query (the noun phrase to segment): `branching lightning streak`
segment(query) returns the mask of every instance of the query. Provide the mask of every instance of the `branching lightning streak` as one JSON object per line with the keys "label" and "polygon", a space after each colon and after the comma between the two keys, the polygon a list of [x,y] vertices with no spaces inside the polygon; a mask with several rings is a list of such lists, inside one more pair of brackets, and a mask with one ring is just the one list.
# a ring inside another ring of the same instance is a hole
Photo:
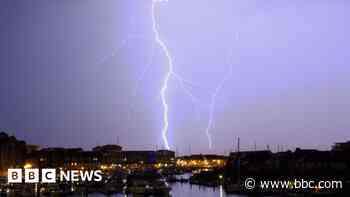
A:
{"label": "branching lightning streak", "polygon": [[[208,140],[209,149],[212,149],[213,145],[212,141],[212,137],[210,131],[212,129],[213,125],[214,114],[216,103],[216,99],[219,93],[223,87],[226,81],[230,79],[232,75],[233,70],[233,66],[231,62],[230,62],[232,54],[232,48],[230,48],[228,56],[229,71],[228,72],[220,82],[215,89],[212,95],[211,94],[211,99],[209,111],[209,118],[205,132],[207,136]],[[237,33],[236,35],[236,40],[237,38]]]}
{"label": "branching lightning streak", "polygon": [[137,39],[144,39],[144,36],[138,35],[128,35],[126,39],[122,40],[120,45],[111,52],[111,54],[105,56],[100,60],[97,62],[97,65],[99,65],[103,64],[108,60],[111,58],[115,57],[118,53],[121,50],[126,46],[129,41],[130,43],[130,40]]}
{"label": "branching lightning streak", "polygon": [[153,31],[155,36],[155,40],[164,52],[168,62],[168,70],[166,74],[164,79],[162,88],[161,88],[160,92],[163,108],[163,120],[162,137],[164,145],[166,149],[170,149],[169,143],[167,137],[168,130],[169,126],[168,117],[168,113],[169,109],[166,97],[166,93],[168,88],[168,84],[170,79],[173,74],[173,61],[168,48],[165,43],[161,40],[159,31],[158,30],[158,26],[156,18],[155,9],[156,4],[160,2],[166,1],[168,0],[152,0],[152,17]]}
{"label": "branching lightning streak", "polygon": [[[181,77],[181,76],[174,72],[173,67],[173,60],[171,56],[170,52],[166,44],[161,38],[156,17],[156,4],[162,2],[166,2],[169,0],[152,0],[152,27],[155,38],[156,44],[159,45],[166,57],[168,62],[168,70],[163,81],[163,84],[160,91],[160,96],[162,101],[163,111],[163,120],[162,137],[165,149],[170,149],[170,147],[167,139],[167,135],[169,126],[168,115],[169,109],[166,94],[168,87],[169,82],[172,78],[179,82],[181,88],[184,92],[191,100],[195,104],[199,103],[199,99],[195,97],[192,93],[190,88],[197,87],[195,88],[201,87],[194,83]],[[135,39],[144,39],[144,35],[136,35],[130,34],[123,40],[121,42],[120,46],[114,49],[111,54],[107,55],[100,60],[97,64],[99,65],[104,64],[107,60],[116,56],[120,50],[124,48],[130,40]],[[153,54],[154,48],[152,45],[152,53],[149,61],[146,65],[143,71],[138,78],[132,96],[135,97],[140,83],[143,79],[146,73],[149,69],[153,59]],[[131,111],[133,107],[131,104],[130,109],[131,107]]]}
{"label": "branching lightning streak", "polygon": [[175,73],[173,73],[172,76],[179,82],[182,89],[185,93],[186,94],[187,94],[193,103],[198,103],[200,102],[198,98],[193,95],[191,91],[187,88],[186,84],[189,84],[191,86],[198,86],[193,84],[193,83],[186,80],[182,78]]}
{"label": "branching lightning streak", "polygon": [[[132,96],[133,99],[137,96],[139,87],[140,87],[141,83],[144,79],[147,73],[150,69],[151,65],[153,61],[154,51],[154,45],[152,45],[151,49],[151,53],[147,62],[143,70],[139,76],[137,78],[135,86],[133,91]],[[128,118],[126,119],[130,120],[133,112],[134,112],[134,103],[130,102],[130,110],[128,114]]]}
{"label": "branching lightning streak", "polygon": [[153,61],[154,51],[154,47],[152,44],[151,50],[151,54],[149,59],[145,67],[140,75],[137,79],[136,86],[135,84],[135,89],[133,95],[133,97],[135,97],[137,93],[138,87],[139,89],[140,84],[143,80],[147,72],[148,72]]}
{"label": "branching lightning streak", "polygon": [[196,87],[200,86],[194,83],[183,78],[174,72],[173,61],[172,57],[168,48],[164,41],[161,38],[156,17],[156,12],[155,8],[157,3],[163,2],[167,2],[169,0],[152,0],[152,27],[156,42],[160,47],[165,55],[168,62],[168,69],[163,80],[163,84],[161,88],[160,93],[163,109],[163,120],[162,137],[164,145],[166,149],[170,149],[169,143],[167,137],[169,126],[169,121],[168,116],[169,108],[166,96],[166,93],[168,89],[168,85],[171,78],[173,78],[180,83],[182,89],[190,98],[193,103],[199,103],[199,99],[195,97],[187,87],[189,86]]}
{"label": "branching lightning streak", "polygon": [[[156,4],[162,2],[166,2],[169,0],[152,0],[152,26],[153,32],[155,36],[155,42],[158,44],[165,55],[168,63],[168,69],[163,80],[163,83],[160,92],[161,100],[163,108],[163,120],[162,137],[164,145],[166,149],[170,149],[169,143],[167,137],[168,132],[169,128],[169,118],[168,116],[169,108],[166,96],[170,79],[173,77],[175,79],[179,82],[181,87],[184,91],[191,99],[193,103],[199,103],[199,99],[195,97],[187,87],[188,86],[199,86],[189,81],[184,79],[174,72],[173,61],[172,57],[168,48],[165,42],[161,38],[157,21],[156,16]],[[213,123],[213,119],[216,103],[216,99],[219,93],[223,87],[225,83],[232,75],[233,69],[233,65],[229,61],[229,71],[220,82],[211,95],[211,100],[209,108],[210,112],[209,113],[209,119],[205,131],[207,136],[210,150],[212,147],[212,138],[210,132],[211,127],[212,129]],[[232,53],[232,49],[231,48],[229,55],[230,60]],[[237,33],[236,38],[237,40]]]}

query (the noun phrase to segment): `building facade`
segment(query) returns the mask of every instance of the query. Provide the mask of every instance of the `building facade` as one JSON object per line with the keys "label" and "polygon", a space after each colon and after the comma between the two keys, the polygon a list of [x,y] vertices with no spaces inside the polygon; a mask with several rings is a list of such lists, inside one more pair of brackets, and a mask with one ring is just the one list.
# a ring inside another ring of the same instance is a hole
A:
{"label": "building facade", "polygon": [[0,134],[0,176],[4,176],[7,172],[7,169],[12,168],[18,167],[22,167],[24,163],[26,152],[26,144],[24,141],[20,141],[15,138],[15,137],[7,135],[6,133],[2,132]]}

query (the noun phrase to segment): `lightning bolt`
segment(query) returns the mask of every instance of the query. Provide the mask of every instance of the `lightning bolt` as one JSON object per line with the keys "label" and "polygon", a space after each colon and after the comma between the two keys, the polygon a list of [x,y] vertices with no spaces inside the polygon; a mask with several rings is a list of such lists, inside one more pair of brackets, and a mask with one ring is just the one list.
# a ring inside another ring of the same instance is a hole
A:
{"label": "lightning bolt", "polygon": [[[209,149],[212,149],[213,145],[212,138],[210,131],[212,129],[213,125],[215,108],[216,104],[216,99],[219,93],[223,87],[227,80],[228,80],[231,78],[233,71],[233,65],[231,61],[232,55],[233,50],[230,48],[228,56],[229,71],[228,72],[222,79],[216,87],[214,91],[211,96],[211,99],[209,109],[209,117],[206,129],[205,128],[206,137],[207,135]],[[236,37],[235,35],[236,40],[238,40],[238,33],[236,33]]]}
{"label": "lightning bolt", "polygon": [[[191,100],[193,104],[204,106],[197,97],[191,92],[192,88],[198,88],[204,89],[199,85],[194,83],[182,77],[174,71],[174,65],[172,56],[168,47],[165,42],[161,37],[159,29],[159,24],[157,20],[156,13],[156,8],[157,4],[164,2],[168,2],[168,0],[152,0],[151,9],[152,29],[154,34],[154,38],[156,45],[158,45],[164,54],[167,60],[167,66],[168,68],[165,74],[160,91],[160,97],[163,109],[163,125],[161,131],[163,143],[164,147],[169,150],[170,146],[167,137],[169,129],[169,107],[166,95],[167,93],[170,80],[173,79],[179,83],[180,87],[184,92]],[[231,61],[233,51],[231,46],[229,52],[228,59],[229,69],[226,75],[225,74],[213,91],[209,91],[207,92],[210,97],[210,101],[209,106],[205,103],[205,108],[209,107],[209,116],[205,131],[208,141],[209,149],[212,149],[213,145],[211,130],[213,127],[215,110],[217,97],[225,84],[231,77],[233,72],[233,65]],[[99,61],[99,64],[102,64],[106,61],[112,57],[116,56],[119,51],[126,46],[129,41],[133,39],[143,39],[143,35],[129,35],[126,39],[122,40],[121,45],[112,52],[111,54],[106,56]],[[133,93],[133,97],[135,97],[140,83],[149,69],[153,59],[153,51],[154,49],[152,44],[152,54],[149,61],[140,76],[138,77],[134,92]],[[239,34],[237,31],[234,38],[237,40],[239,39]]]}
{"label": "lightning bolt", "polygon": [[[163,126],[161,130],[162,138],[164,147],[169,150],[170,147],[167,136],[169,129],[169,107],[167,99],[166,94],[168,90],[169,83],[171,79],[175,79],[179,83],[180,87],[184,92],[191,100],[195,105],[205,106],[200,101],[191,91],[194,88],[200,88],[203,90],[204,88],[197,84],[189,80],[185,79],[175,72],[174,69],[173,59],[169,49],[165,41],[162,40],[159,29],[159,25],[157,21],[156,12],[156,8],[157,4],[164,2],[168,2],[168,0],[152,0],[151,11],[152,24],[152,28],[154,35],[155,42],[160,48],[164,54],[167,60],[167,65],[168,69],[165,74],[160,91],[160,96],[163,109]],[[223,78],[216,87],[213,93],[209,93],[211,96],[209,107],[209,116],[207,124],[205,131],[208,141],[209,149],[212,149],[213,145],[211,133],[210,131],[213,127],[215,107],[216,107],[216,100],[219,93],[228,79],[232,76],[232,72],[233,68],[230,62],[229,71]],[[146,39],[141,35],[136,35],[130,34],[123,40],[119,46],[113,50],[111,54],[107,55],[98,61],[98,65],[104,64],[107,60],[115,56],[127,45],[130,40],[137,39]],[[140,83],[149,69],[153,59],[153,52],[154,48],[152,44],[152,54],[149,61],[146,65],[143,71],[138,78],[136,84],[135,89],[133,92],[133,97],[135,97],[137,93]],[[229,59],[231,58],[232,54],[232,48],[229,54]],[[236,33],[236,40],[238,40],[238,33]],[[129,108],[133,108],[132,104]]]}
{"label": "lightning bolt", "polygon": [[168,88],[169,83],[171,78],[175,79],[179,83],[181,88],[184,92],[190,98],[192,102],[196,104],[200,103],[199,99],[194,96],[191,91],[188,87],[200,87],[199,85],[192,82],[183,78],[178,74],[174,72],[173,60],[170,51],[165,42],[161,38],[159,31],[159,24],[157,23],[156,12],[156,4],[163,2],[168,2],[168,0],[152,0],[152,29],[155,36],[155,42],[158,44],[165,55],[167,60],[168,69],[163,80],[162,86],[160,91],[160,95],[163,108],[163,120],[162,137],[165,149],[170,149],[169,143],[167,137],[168,132],[169,128],[169,119],[168,115],[169,111],[169,108],[166,95]]}
{"label": "lightning bolt", "polygon": [[[162,137],[164,145],[166,149],[170,149],[169,143],[167,137],[168,132],[169,128],[169,119],[168,115],[169,111],[169,108],[166,96],[170,79],[173,77],[179,82],[181,87],[184,91],[191,99],[192,103],[200,103],[198,98],[195,97],[187,87],[188,86],[199,86],[189,81],[184,79],[180,76],[174,72],[173,60],[170,51],[165,42],[161,38],[159,31],[159,25],[156,18],[156,4],[163,2],[168,2],[168,0],[152,0],[152,27],[156,42],[160,47],[165,55],[167,60],[168,69],[163,80],[163,83],[161,88],[160,93],[163,109],[163,120]],[[211,99],[209,109],[209,117],[207,125],[205,132],[208,139],[209,149],[212,149],[213,145],[210,131],[213,126],[215,106],[216,106],[216,99],[219,93],[223,87],[226,81],[232,76],[233,66],[229,61],[229,71],[223,78],[219,83],[211,95]],[[232,53],[232,48],[229,53],[229,60],[231,59]],[[236,40],[238,39],[238,35],[236,32]]]}
{"label": "lightning bolt", "polygon": [[[173,65],[173,60],[169,50],[165,42],[161,38],[159,31],[159,25],[157,21],[156,14],[156,4],[163,2],[168,2],[168,0],[152,0],[152,8],[151,6],[152,14],[152,28],[155,38],[156,43],[161,49],[165,55],[167,60],[168,69],[163,80],[162,86],[160,91],[160,95],[162,103],[163,109],[163,119],[162,138],[165,149],[170,149],[169,143],[167,138],[167,134],[169,129],[169,117],[168,119],[169,108],[167,100],[166,95],[171,78],[175,79],[180,85],[180,87],[184,92],[191,100],[196,105],[200,103],[199,99],[194,96],[191,91],[191,88],[197,87],[203,88],[196,84],[182,77],[178,74],[174,72]],[[97,64],[100,65],[104,64],[105,62],[118,54],[128,43],[130,41],[134,39],[145,39],[143,35],[137,35],[129,34],[126,38],[122,40],[119,46],[113,50],[110,54],[103,57]],[[133,92],[132,97],[136,96],[140,83],[150,68],[153,58],[153,52],[154,48],[152,45],[152,54],[149,61],[146,65],[143,71],[137,79],[136,82],[135,88]],[[130,107],[132,111],[133,106],[131,103]]]}
{"label": "lightning bolt", "polygon": [[162,88],[161,88],[160,92],[163,108],[163,120],[162,137],[164,145],[166,149],[170,149],[169,143],[167,138],[168,128],[169,128],[168,115],[169,109],[166,97],[166,93],[168,88],[168,84],[170,79],[173,74],[173,61],[169,50],[167,46],[163,40],[161,39],[160,34],[158,30],[158,26],[159,26],[156,19],[156,13],[155,8],[157,3],[163,2],[167,2],[167,0],[152,0],[152,28],[155,36],[155,40],[158,45],[160,46],[164,53],[167,59],[168,63],[168,70],[166,74],[164,79]]}

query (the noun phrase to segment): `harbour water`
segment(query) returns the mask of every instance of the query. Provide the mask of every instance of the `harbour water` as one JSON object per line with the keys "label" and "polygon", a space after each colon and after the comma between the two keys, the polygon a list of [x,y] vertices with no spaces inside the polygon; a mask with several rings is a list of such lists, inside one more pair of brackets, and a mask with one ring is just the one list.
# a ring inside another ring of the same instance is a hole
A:
{"label": "harbour water", "polygon": [[[206,187],[194,185],[191,185],[187,183],[175,183],[171,184],[171,188],[172,186],[171,195],[173,197],[248,197],[244,195],[240,195],[226,194],[222,187],[210,188],[212,187]],[[94,194],[89,194],[88,197],[105,197],[107,196],[99,193],[92,193]],[[116,195],[110,195],[107,197],[126,197],[131,195],[118,194],[114,194]],[[78,197],[78,195],[73,196]]]}
{"label": "harbour water", "polygon": [[221,197],[247,197],[243,195],[232,195],[226,194],[223,188],[222,187],[218,187],[214,188],[201,186],[193,185],[191,185],[187,183],[183,184],[179,183],[176,183],[171,185],[172,189],[171,193],[173,197]]}

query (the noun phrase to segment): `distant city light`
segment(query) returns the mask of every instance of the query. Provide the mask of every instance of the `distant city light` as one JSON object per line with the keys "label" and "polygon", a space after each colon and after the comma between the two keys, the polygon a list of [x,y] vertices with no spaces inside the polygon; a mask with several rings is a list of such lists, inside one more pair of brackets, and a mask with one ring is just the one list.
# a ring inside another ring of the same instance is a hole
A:
{"label": "distant city light", "polygon": [[29,169],[33,167],[32,164],[28,163],[27,163],[22,167],[25,169]]}

